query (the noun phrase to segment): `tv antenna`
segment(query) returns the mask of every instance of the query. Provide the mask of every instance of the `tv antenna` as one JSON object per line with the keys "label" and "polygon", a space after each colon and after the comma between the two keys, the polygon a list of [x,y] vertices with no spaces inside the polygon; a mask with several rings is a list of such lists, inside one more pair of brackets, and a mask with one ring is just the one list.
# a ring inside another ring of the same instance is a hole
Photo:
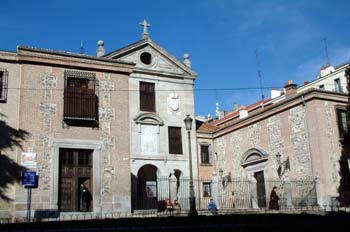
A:
{"label": "tv antenna", "polygon": [[265,97],[264,96],[262,82],[262,77],[260,67],[259,53],[257,48],[255,51],[256,57],[257,68],[257,72],[259,80],[259,86],[261,94],[261,97],[263,101]]}
{"label": "tv antenna", "polygon": [[80,54],[84,54],[84,50],[83,43],[81,40],[80,50]]}
{"label": "tv antenna", "polygon": [[324,43],[325,54],[326,58],[326,65],[330,65],[330,62],[328,53],[327,38],[325,37],[322,39]]}

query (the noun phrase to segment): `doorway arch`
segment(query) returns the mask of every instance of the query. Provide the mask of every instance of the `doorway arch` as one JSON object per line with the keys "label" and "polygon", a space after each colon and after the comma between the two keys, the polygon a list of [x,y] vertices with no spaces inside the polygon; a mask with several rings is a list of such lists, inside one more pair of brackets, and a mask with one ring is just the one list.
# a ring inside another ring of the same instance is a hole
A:
{"label": "doorway arch", "polygon": [[155,166],[151,164],[146,164],[139,169],[137,174],[136,205],[136,209],[154,209],[156,208],[157,200],[157,172],[158,168]]}
{"label": "doorway arch", "polygon": [[241,162],[242,167],[246,170],[250,184],[250,188],[251,204],[252,208],[267,208],[267,198],[268,194],[267,190],[268,188],[266,180],[267,180],[267,176],[266,171],[268,159],[268,154],[262,149],[253,148],[248,150],[244,153],[242,157]]}

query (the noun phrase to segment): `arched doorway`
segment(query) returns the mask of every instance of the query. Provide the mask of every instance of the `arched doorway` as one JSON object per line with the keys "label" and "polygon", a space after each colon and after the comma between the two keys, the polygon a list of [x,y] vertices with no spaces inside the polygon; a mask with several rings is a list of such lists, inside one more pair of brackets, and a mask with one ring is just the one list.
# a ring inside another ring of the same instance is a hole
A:
{"label": "arched doorway", "polygon": [[252,148],[245,152],[242,158],[241,163],[242,167],[247,171],[248,177],[250,184],[250,195],[252,200],[251,205],[254,208],[267,208],[267,195],[268,197],[267,190],[268,188],[266,180],[266,173],[265,175],[267,164],[268,158],[268,154],[261,149]]}
{"label": "arched doorway", "polygon": [[157,198],[157,169],[154,165],[149,164],[142,166],[139,170],[137,176],[136,205],[136,209],[154,209],[156,208]]}

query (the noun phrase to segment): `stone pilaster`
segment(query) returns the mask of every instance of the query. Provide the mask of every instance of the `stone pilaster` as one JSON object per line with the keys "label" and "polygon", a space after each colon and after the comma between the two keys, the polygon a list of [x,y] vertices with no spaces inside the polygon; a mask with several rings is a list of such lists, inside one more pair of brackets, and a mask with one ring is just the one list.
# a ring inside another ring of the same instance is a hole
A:
{"label": "stone pilaster", "polygon": [[291,159],[291,165],[296,168],[297,179],[304,176],[308,176],[312,175],[311,168],[311,160],[310,156],[311,156],[309,148],[309,138],[307,133],[307,129],[305,123],[305,109],[301,106],[290,109],[290,114],[288,118],[290,123],[291,131],[290,141],[293,149],[293,155]]}
{"label": "stone pilaster", "polygon": [[340,154],[340,152],[337,148],[337,146],[334,141],[334,138],[337,138],[337,136],[333,126],[332,125],[332,120],[337,117],[331,114],[334,114],[334,108],[332,108],[330,104],[326,101],[324,102],[325,106],[325,111],[326,121],[325,119],[326,125],[326,133],[328,144],[327,151],[329,162],[331,166],[331,182],[339,184],[340,182],[340,177],[338,172],[339,168],[339,161],[336,154]]}
{"label": "stone pilaster", "polygon": [[[269,147],[271,152],[271,156],[270,159],[272,159],[273,170],[278,170],[277,169],[278,167],[278,163],[276,159],[276,155],[277,153],[281,154],[282,158],[280,159],[285,160],[285,155],[283,152],[284,145],[284,141],[282,135],[282,124],[280,118],[276,116],[271,116],[273,117],[268,118],[267,123],[269,142]],[[276,179],[278,178],[278,175],[277,171],[273,171],[272,173],[272,177]]]}
{"label": "stone pilaster", "polygon": [[233,171],[233,176],[237,176],[241,175],[242,171],[241,163],[240,162],[242,158],[242,156],[244,152],[241,151],[241,144],[242,140],[241,133],[238,131],[234,131],[231,136],[232,150],[232,155],[233,169],[230,171]]}
{"label": "stone pilaster", "polygon": [[101,104],[99,110],[99,121],[101,129],[100,132],[101,139],[103,143],[103,147],[101,152],[102,158],[102,185],[103,192],[107,195],[111,193],[111,182],[114,176],[114,169],[111,163],[111,156],[112,152],[115,148],[115,137],[111,133],[111,123],[115,118],[115,109],[111,107],[111,94],[114,89],[114,83],[111,79],[109,73],[105,73],[103,79],[99,81],[99,85],[100,99],[102,99]]}

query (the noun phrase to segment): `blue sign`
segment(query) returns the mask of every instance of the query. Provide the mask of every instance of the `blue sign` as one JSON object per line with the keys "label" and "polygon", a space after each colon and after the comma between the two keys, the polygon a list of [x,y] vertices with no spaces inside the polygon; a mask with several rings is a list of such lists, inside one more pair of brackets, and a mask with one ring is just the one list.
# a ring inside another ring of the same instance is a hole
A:
{"label": "blue sign", "polygon": [[22,185],[24,185],[26,187],[37,187],[38,185],[38,175],[36,175],[36,172],[32,171],[24,171],[22,174]]}

